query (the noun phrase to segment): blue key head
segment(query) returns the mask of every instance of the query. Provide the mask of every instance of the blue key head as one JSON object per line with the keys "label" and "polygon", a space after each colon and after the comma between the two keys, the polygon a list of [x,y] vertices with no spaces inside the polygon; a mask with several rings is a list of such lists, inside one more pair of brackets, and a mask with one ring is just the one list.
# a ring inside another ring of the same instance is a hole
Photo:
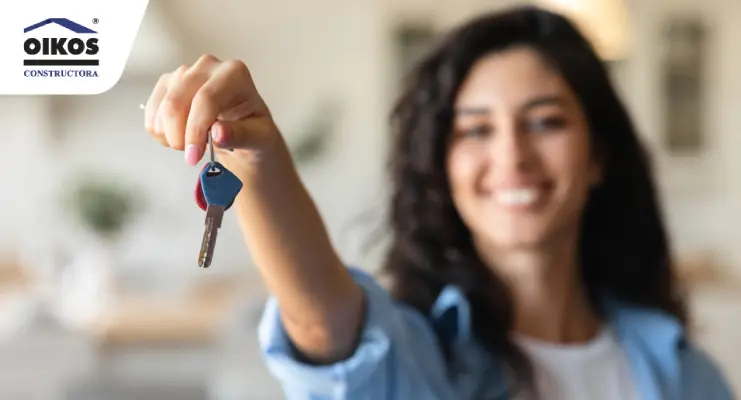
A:
{"label": "blue key head", "polygon": [[200,180],[205,200],[208,205],[216,206],[229,207],[241,190],[243,185],[240,179],[218,162],[210,162],[207,168],[202,171],[200,175]]}

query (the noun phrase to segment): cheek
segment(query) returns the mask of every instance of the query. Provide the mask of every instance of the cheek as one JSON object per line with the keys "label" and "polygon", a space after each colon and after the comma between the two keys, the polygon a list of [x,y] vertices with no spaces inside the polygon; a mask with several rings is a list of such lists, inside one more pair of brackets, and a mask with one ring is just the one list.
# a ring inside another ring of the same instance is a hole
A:
{"label": "cheek", "polygon": [[575,133],[556,136],[542,142],[539,151],[543,163],[549,174],[555,177],[557,182],[561,182],[562,188],[572,194],[586,190],[592,185],[594,166],[592,160],[586,133]]}
{"label": "cheek", "polygon": [[487,161],[481,150],[482,146],[466,146],[465,144],[450,151],[447,163],[447,167],[450,190],[450,195],[456,210],[464,222],[470,227],[476,224],[476,216],[480,214],[480,210],[479,187],[481,178],[487,167]]}
{"label": "cheek", "polygon": [[454,146],[449,152],[447,162],[447,169],[451,189],[454,199],[463,196],[471,195],[475,192],[477,176],[481,168],[481,160],[473,149],[467,146]]}

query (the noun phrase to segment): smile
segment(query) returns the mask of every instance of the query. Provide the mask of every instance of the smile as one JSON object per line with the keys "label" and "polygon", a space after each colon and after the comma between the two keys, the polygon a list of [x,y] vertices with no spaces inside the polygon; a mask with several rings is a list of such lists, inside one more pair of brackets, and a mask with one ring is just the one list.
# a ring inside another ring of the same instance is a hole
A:
{"label": "smile", "polygon": [[505,189],[497,190],[494,194],[494,198],[497,203],[504,206],[513,207],[525,207],[534,205],[541,199],[544,193],[543,189],[532,187],[528,188]]}

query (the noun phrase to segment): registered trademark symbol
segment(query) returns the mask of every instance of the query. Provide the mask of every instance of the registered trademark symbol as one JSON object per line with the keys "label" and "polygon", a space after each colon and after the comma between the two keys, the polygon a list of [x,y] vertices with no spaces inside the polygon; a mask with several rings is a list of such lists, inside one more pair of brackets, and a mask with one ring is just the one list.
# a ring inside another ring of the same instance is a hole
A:
{"label": "registered trademark symbol", "polygon": [[92,21],[93,24],[97,24],[99,23],[99,19],[97,18],[93,18]]}

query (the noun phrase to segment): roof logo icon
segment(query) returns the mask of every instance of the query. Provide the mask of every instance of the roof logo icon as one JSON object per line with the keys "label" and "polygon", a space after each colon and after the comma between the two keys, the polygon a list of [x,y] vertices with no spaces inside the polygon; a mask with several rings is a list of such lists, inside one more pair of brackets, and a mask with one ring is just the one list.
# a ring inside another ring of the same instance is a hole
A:
{"label": "roof logo icon", "polygon": [[24,33],[28,33],[32,31],[47,25],[51,24],[55,24],[65,28],[77,34],[97,34],[97,32],[73,21],[69,19],[65,18],[49,18],[42,21],[27,27],[24,29]]}

